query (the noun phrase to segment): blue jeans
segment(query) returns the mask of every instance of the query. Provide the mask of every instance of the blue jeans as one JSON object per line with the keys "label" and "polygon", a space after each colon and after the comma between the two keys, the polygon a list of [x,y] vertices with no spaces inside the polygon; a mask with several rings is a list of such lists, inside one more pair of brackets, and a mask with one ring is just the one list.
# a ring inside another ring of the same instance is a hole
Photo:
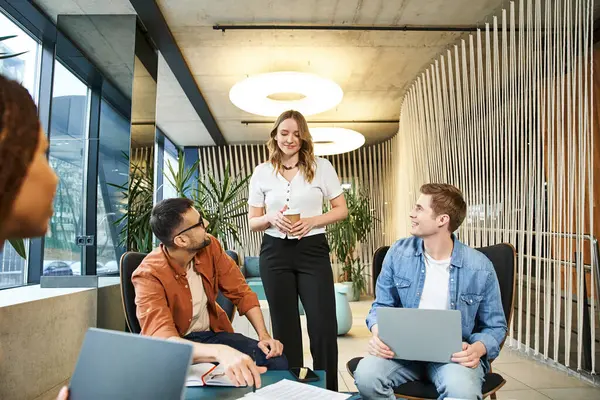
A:
{"label": "blue jeans", "polygon": [[484,375],[482,364],[475,368],[468,368],[455,363],[433,363],[402,360],[389,360],[369,355],[360,361],[354,375],[356,385],[363,399],[395,399],[394,388],[408,382],[419,380],[432,381],[435,385],[442,400],[446,397],[460,399],[482,399],[482,387]]}
{"label": "blue jeans", "polygon": [[193,332],[183,338],[199,343],[212,344],[219,344],[228,346],[252,357],[254,352],[256,364],[259,366],[266,366],[268,370],[288,370],[288,363],[285,355],[268,359],[262,350],[258,346],[258,341],[255,340],[238,333],[218,332],[207,331],[205,332]]}

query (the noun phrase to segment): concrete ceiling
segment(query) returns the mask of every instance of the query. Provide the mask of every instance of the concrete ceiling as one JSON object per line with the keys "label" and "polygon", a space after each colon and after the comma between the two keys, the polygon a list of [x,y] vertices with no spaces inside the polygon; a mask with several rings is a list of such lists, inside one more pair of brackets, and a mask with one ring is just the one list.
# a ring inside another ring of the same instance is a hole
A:
{"label": "concrete ceiling", "polygon": [[212,138],[206,129],[200,118],[187,97],[163,56],[159,53],[158,60],[156,110],[156,124],[171,140],[181,146],[207,146],[215,144]]}
{"label": "concrete ceiling", "polygon": [[[456,26],[482,23],[502,6],[502,0],[368,0],[315,0],[307,1],[271,0],[227,0],[199,2],[195,0],[156,0],[222,132],[229,143],[265,142],[271,124],[242,125],[241,120],[262,120],[269,119],[244,112],[233,105],[228,96],[230,88],[237,82],[250,75],[287,70],[313,73],[333,80],[341,86],[344,92],[344,98],[337,108],[307,118],[309,121],[328,120],[344,121],[359,120],[398,120],[402,97],[419,72],[428,66],[436,56],[461,37],[462,33],[442,32],[425,32],[289,30],[218,31],[211,28],[215,24],[315,24],[338,25],[433,25]],[[398,123],[376,124],[372,123],[356,124],[345,123],[340,125],[364,133],[368,143],[384,140],[397,133]],[[320,124],[310,126],[332,126]]]}
{"label": "concrete ceiling", "polygon": [[[376,25],[394,25],[483,26],[510,3],[505,0],[299,0],[231,0],[209,1],[185,0],[154,0],[158,4],[177,43],[226,140],[230,143],[260,143],[266,140],[271,124],[241,124],[243,120],[270,120],[241,111],[230,102],[228,94],[234,84],[248,76],[261,73],[287,70],[313,73],[334,80],[343,88],[343,101],[334,109],[309,117],[309,121],[397,120],[403,96],[417,76],[439,55],[466,35],[455,32],[280,30],[222,31],[211,29],[214,24],[302,24],[363,26]],[[157,123],[179,145],[209,145],[214,143],[184,95],[179,84],[164,61],[160,61],[158,79]],[[135,11],[127,0],[35,0],[54,20],[58,14],[131,14]],[[398,123],[345,123],[339,125],[362,132],[370,143],[386,140],[397,132]],[[146,120],[150,115],[134,112],[134,120]],[[314,122],[311,126],[332,126]],[[596,4],[596,16],[600,4]]]}
{"label": "concrete ceiling", "polygon": [[57,25],[69,38],[73,38],[81,49],[85,49],[85,53],[92,61],[122,92],[127,98],[131,98],[132,92],[135,46],[136,18],[134,14],[124,15],[84,15],[60,14],[57,20]]}
{"label": "concrete ceiling", "polygon": [[135,14],[135,11],[128,0],[34,0],[33,2],[39,6],[46,14],[56,22],[59,14],[72,14],[76,15],[87,14]]}
{"label": "concrete ceiling", "polygon": [[139,59],[135,56],[134,67],[133,94],[132,99],[131,137],[132,147],[144,147],[153,146],[155,138],[156,106],[157,84]]}

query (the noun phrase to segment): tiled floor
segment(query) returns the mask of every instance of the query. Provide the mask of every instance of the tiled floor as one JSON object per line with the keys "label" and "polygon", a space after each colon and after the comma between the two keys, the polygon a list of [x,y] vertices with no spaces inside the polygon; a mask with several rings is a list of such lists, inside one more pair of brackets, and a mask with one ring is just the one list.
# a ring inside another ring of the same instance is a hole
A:
{"label": "tiled floor", "polygon": [[[494,362],[494,370],[503,375],[507,382],[505,386],[498,392],[498,399],[523,400],[600,400],[600,388],[594,387],[574,377],[568,376],[564,373],[543,365],[505,347],[499,357]],[[339,391],[357,391],[353,380],[346,370],[346,362],[355,357],[365,355],[370,334],[365,324],[365,318],[371,306],[371,300],[363,300],[363,301],[350,303],[353,315],[353,326],[347,335],[338,337],[339,363]],[[310,354],[308,337],[305,317],[302,315],[304,359],[307,366],[312,367],[312,358]]]}

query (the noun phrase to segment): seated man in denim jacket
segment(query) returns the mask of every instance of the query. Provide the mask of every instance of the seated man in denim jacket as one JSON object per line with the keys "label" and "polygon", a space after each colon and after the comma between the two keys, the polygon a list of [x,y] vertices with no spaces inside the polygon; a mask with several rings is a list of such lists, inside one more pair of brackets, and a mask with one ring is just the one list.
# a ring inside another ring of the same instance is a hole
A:
{"label": "seated man in denim jacket", "polygon": [[[394,399],[393,387],[415,380],[429,380],[435,384],[441,398],[481,399],[483,378],[489,367],[489,360],[497,357],[507,329],[507,325],[501,301],[498,281],[492,264],[486,256],[458,241],[452,233],[460,226],[466,215],[466,205],[460,190],[453,186],[444,184],[426,184],[421,187],[421,194],[410,217],[412,237],[398,241],[388,250],[376,288],[376,297],[366,321],[372,335],[369,345],[369,355],[360,362],[355,372],[356,385],[364,399]],[[454,354],[450,363],[444,364],[393,359],[393,352],[378,338],[377,307],[403,307],[427,309],[456,309],[461,311],[463,351]]]}

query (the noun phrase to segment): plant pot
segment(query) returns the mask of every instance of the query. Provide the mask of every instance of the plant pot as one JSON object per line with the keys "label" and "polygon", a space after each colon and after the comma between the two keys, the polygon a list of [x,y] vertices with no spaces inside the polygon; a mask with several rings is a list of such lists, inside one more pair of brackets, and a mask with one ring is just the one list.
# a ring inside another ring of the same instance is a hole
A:
{"label": "plant pot", "polygon": [[353,297],[349,301],[356,302],[360,300],[360,291],[354,291],[353,289]]}
{"label": "plant pot", "polygon": [[352,312],[350,306],[348,302],[347,294],[348,286],[341,283],[337,283],[334,285],[335,291],[336,317],[337,323],[337,335],[345,335],[351,329],[352,323]]}
{"label": "plant pot", "polygon": [[342,282],[341,284],[347,287],[347,295],[348,301],[353,302],[358,301],[360,297],[360,293],[355,293],[354,289],[353,282]]}

